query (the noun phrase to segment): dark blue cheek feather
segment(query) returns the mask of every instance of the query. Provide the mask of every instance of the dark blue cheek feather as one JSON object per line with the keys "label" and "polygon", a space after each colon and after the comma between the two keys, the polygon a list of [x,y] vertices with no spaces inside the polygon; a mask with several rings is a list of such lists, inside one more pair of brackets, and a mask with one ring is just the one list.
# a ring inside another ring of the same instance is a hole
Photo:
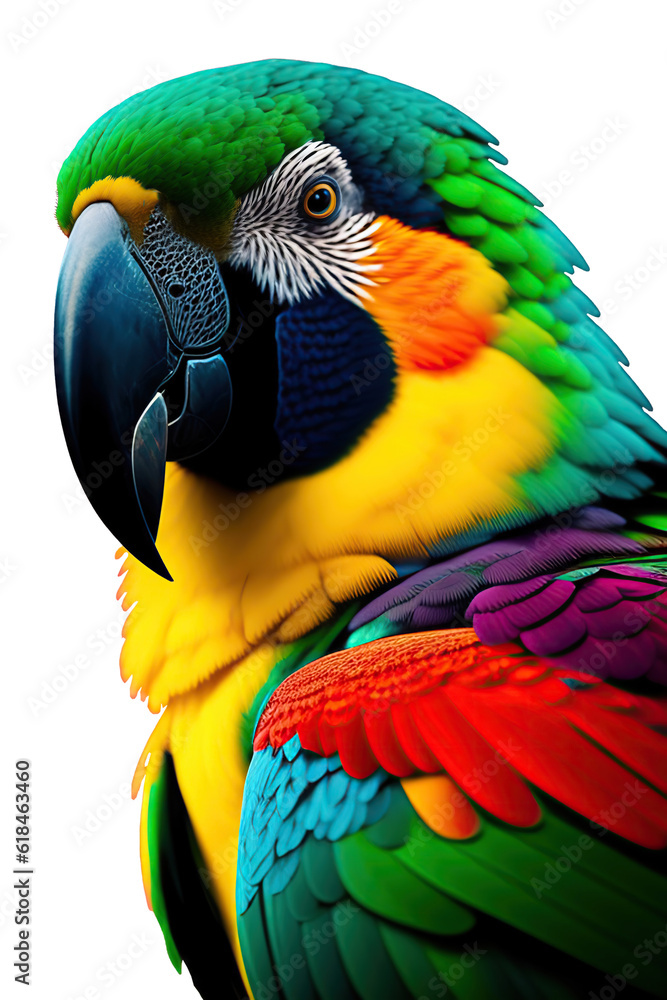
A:
{"label": "dark blue cheek feather", "polygon": [[300,302],[278,316],[276,327],[279,375],[277,408],[274,426],[279,441],[298,441],[300,449],[296,460],[289,468],[289,476],[312,472],[334,463],[352,448],[375,418],[385,410],[393,398],[396,370],[390,348],[380,328],[364,309],[354,305],[333,291],[328,291],[319,297]]}
{"label": "dark blue cheek feather", "polygon": [[434,228],[445,230],[442,197],[424,182],[421,168],[409,156],[399,157],[396,169],[390,169],[389,163],[380,163],[362,143],[361,155],[353,143],[349,142],[345,134],[327,133],[327,140],[337,146],[346,160],[356,184],[363,193],[365,210],[371,210],[377,215],[387,215],[413,228]]}

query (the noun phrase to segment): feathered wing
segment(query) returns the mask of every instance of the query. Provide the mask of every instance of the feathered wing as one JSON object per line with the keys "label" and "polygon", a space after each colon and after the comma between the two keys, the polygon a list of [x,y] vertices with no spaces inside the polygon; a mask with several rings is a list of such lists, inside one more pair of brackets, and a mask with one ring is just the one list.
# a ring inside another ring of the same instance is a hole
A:
{"label": "feathered wing", "polygon": [[667,782],[665,775],[667,708],[662,701],[629,692],[527,652],[517,644],[483,645],[471,629],[385,637],[320,659],[289,677],[272,696],[258,723],[244,801],[237,886],[240,937],[250,983],[257,998],[269,991],[291,998],[444,996],[583,997],[628,963],[637,969],[636,986],[655,996],[667,996],[664,955],[646,961],[645,939],[651,941],[667,924],[667,880],[655,872],[655,849],[667,845]]}
{"label": "feathered wing", "polygon": [[181,793],[171,754],[159,752],[159,763],[153,765],[146,776],[142,820],[142,862],[147,900],[161,927],[170,959],[179,974],[185,961],[196,987],[204,998],[218,995],[221,981],[225,983],[227,997],[243,998],[246,992],[236,959],[211,888],[211,876],[207,869]]}

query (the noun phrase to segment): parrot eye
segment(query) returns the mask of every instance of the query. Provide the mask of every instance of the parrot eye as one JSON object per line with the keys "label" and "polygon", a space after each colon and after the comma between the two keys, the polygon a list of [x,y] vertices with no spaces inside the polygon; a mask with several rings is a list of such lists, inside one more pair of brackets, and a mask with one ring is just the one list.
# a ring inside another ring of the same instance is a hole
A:
{"label": "parrot eye", "polygon": [[338,214],[340,207],[340,190],[336,181],[329,177],[325,177],[310,185],[303,196],[303,209],[307,217],[318,220],[329,219]]}

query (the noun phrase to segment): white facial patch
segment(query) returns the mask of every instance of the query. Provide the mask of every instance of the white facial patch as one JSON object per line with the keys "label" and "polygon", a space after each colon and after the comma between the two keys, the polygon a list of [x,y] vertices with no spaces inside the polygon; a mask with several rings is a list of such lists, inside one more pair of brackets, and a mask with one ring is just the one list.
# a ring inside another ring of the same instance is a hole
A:
{"label": "white facial patch", "polygon": [[[361,197],[346,162],[337,148],[320,141],[311,141],[286,156],[265,181],[242,199],[234,221],[230,262],[233,266],[246,265],[251,269],[254,279],[262,290],[268,290],[272,299],[290,304],[321,292],[328,286],[359,306],[361,297],[370,297],[364,287],[376,284],[367,274],[380,268],[367,259],[376,251],[370,237],[380,227],[373,213],[361,212]],[[335,179],[340,191],[340,210],[330,219],[310,219],[302,211],[303,194],[324,176]]]}

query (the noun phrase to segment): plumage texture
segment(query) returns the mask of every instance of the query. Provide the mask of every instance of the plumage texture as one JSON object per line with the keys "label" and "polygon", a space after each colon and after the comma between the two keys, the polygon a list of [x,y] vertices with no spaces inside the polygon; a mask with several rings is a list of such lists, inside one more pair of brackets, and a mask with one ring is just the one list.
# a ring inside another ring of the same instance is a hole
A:
{"label": "plumage texture", "polygon": [[[372,214],[361,211],[361,198],[353,184],[349,170],[338,149],[319,142],[310,142],[288,154],[262,185],[253,189],[243,198],[236,214],[230,262],[235,266],[247,265],[252,271],[261,291],[269,290],[274,298],[291,304],[331,287],[353,302],[369,295],[364,286],[373,286],[372,274],[378,267],[371,258],[375,251],[371,236],[379,227]],[[308,224],[294,209],[292,194],[295,189],[307,187],[309,177],[317,178],[321,173],[338,181],[344,208],[335,218],[335,226],[330,223],[315,231],[315,238],[304,240]]]}
{"label": "plumage texture", "polygon": [[[589,967],[614,968],[618,952],[630,952],[636,941],[664,922],[664,878],[647,879],[643,867],[604,844],[604,829],[583,834],[572,821],[559,817],[547,800],[541,800],[543,815],[540,825],[528,830],[509,829],[485,814],[478,837],[464,841],[442,837],[442,812],[427,823],[416,816],[403,790],[380,770],[371,777],[333,784],[341,774],[338,756],[323,759],[288,743],[274,757],[269,748],[258,752],[249,771],[241,837],[244,848],[238,881],[239,925],[251,986],[258,993],[271,979],[272,969],[298,969],[298,976],[278,972],[277,979],[286,996],[418,996],[458,975],[453,966],[467,954],[484,960],[468,964],[470,996],[582,996],[581,989],[602,977]],[[539,971],[545,957],[540,941],[560,950],[561,986]],[[655,968],[641,983],[657,996],[664,996],[664,980]],[[491,946],[500,920],[509,925],[500,954]],[[376,821],[354,832],[365,816]],[[296,783],[300,790],[296,803],[291,791]],[[329,933],[317,934],[328,923]]]}
{"label": "plumage texture", "polygon": [[622,518],[608,511],[596,508],[584,508],[570,515],[566,526],[547,525],[545,530],[494,541],[471,549],[444,562],[437,562],[425,569],[409,575],[406,579],[366,605],[352,620],[353,630],[368,623],[382,613],[393,622],[426,625],[425,616],[432,611],[436,616],[428,624],[446,626],[458,616],[462,616],[474,594],[492,585],[529,580],[547,571],[565,567],[578,560],[597,556],[615,558],[641,554],[644,550],[639,543],[617,533],[625,524]]}
{"label": "plumage texture", "polygon": [[549,656],[568,666],[577,667],[584,678],[588,674],[627,680],[645,676],[650,680],[667,683],[667,637],[665,623],[667,616],[667,580],[656,573],[642,572],[642,568],[619,564],[571,579],[564,577],[537,577],[530,581],[530,594],[509,584],[490,588],[474,598],[469,608],[476,634],[485,642],[519,641],[527,649],[541,656]]}
{"label": "plumage texture", "polygon": [[[566,682],[580,679],[580,672],[554,667],[510,644],[495,649],[481,645],[472,630],[461,629],[382,639],[314,661],[285,681],[263,712],[255,739],[255,751],[281,746],[296,733],[303,748],[326,755],[337,750],[348,774],[363,779],[381,766],[398,777],[443,768],[474,801],[501,820],[519,825],[533,825],[540,815],[517,774],[593,820],[606,803],[620,798],[633,771],[665,791],[667,786],[656,765],[665,739],[643,727],[667,724],[666,707],[591,682],[572,688]],[[667,801],[646,788],[643,803],[621,820],[618,832],[646,846],[659,847],[667,845]],[[480,783],[477,770],[490,760],[498,762],[494,783]],[[586,745],[581,728],[599,742],[599,750]],[[614,724],[607,716],[611,712],[627,715],[623,725]],[[614,758],[633,769],[626,772]]]}
{"label": "plumage texture", "polygon": [[[667,842],[666,759],[667,601],[667,434],[646,412],[651,406],[625,371],[626,358],[594,321],[599,312],[568,276],[586,262],[522,186],[504,173],[493,135],[437,98],[353,69],[273,60],[185,76],[135,96],[99,119],[77,145],[59,173],[57,220],[67,233],[94,200],[111,200],[139,243],[156,211],[177,234],[218,258],[230,287],[239,268],[266,308],[249,348],[257,360],[269,353],[273,443],[300,441],[287,473],[267,472],[260,484],[226,482],[223,468],[169,467],[158,545],[176,580],[170,585],[127,555],[119,595],[128,610],[121,674],[161,717],[136,772],[135,793],[145,776],[142,834],[143,881],[175,964],[185,957],[205,998],[219,996],[231,980],[224,967],[192,953],[198,929],[212,945],[223,927],[255,998],[401,998],[450,995],[473,1000],[596,997],[628,961],[637,973],[623,995],[667,997],[666,949],[642,951],[667,924],[663,850]],[[344,210],[330,230],[309,228],[298,206],[316,167],[332,172],[344,197]],[[252,420],[235,428],[252,455]],[[193,888],[193,870],[203,873],[207,892]]]}

